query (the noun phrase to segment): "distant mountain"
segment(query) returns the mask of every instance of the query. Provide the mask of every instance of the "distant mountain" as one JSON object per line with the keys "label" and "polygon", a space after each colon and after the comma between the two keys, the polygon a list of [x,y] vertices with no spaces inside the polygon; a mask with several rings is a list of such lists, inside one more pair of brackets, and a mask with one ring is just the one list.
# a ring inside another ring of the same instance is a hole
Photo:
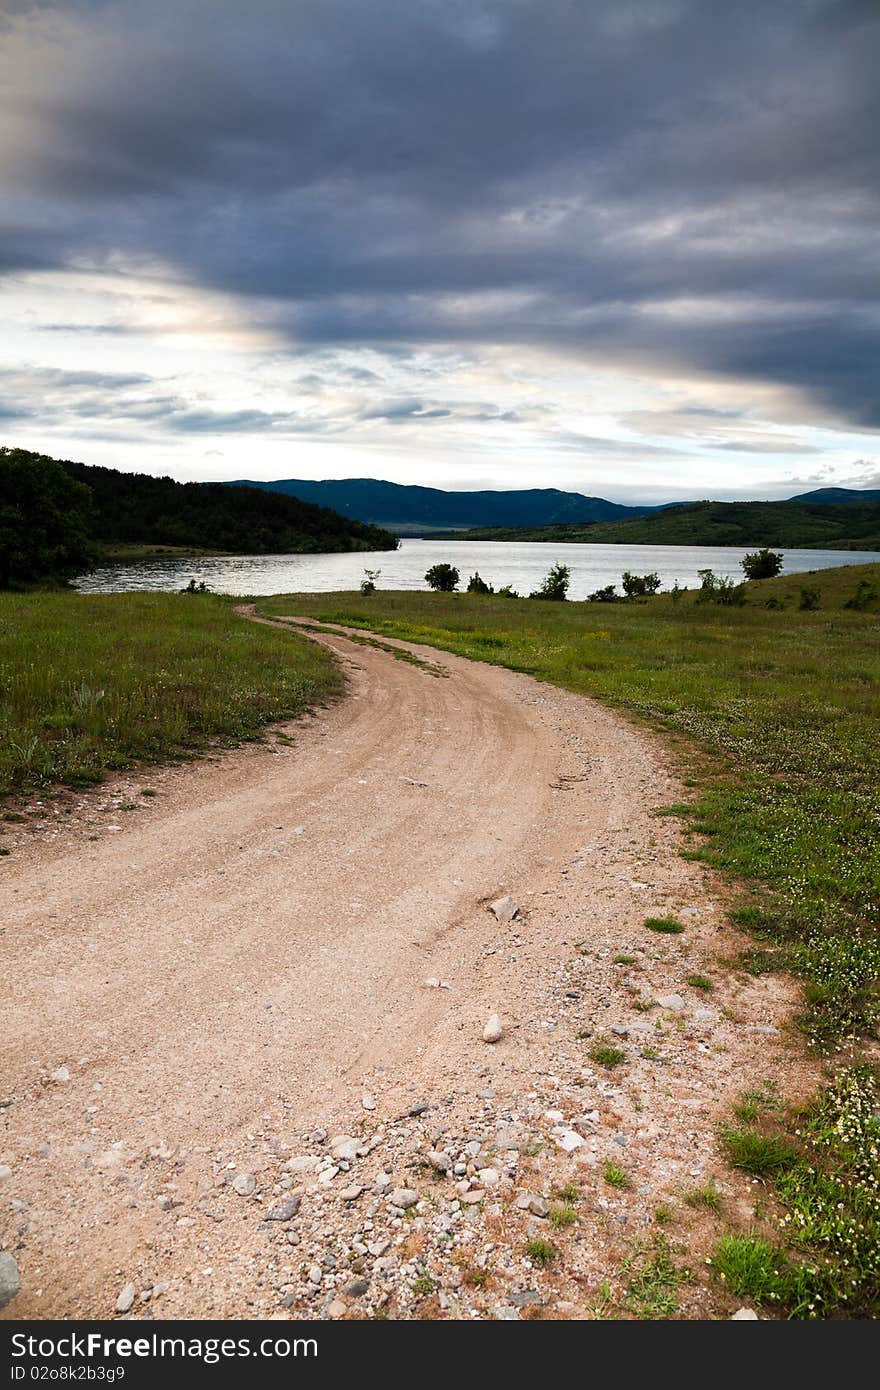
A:
{"label": "distant mountain", "polygon": [[797,503],[809,503],[821,505],[852,505],[870,502],[880,502],[880,489],[854,489],[826,487],[792,497],[789,501]]}
{"label": "distant mountain", "polygon": [[118,543],[173,546],[245,554],[265,554],[387,550],[396,548],[397,538],[386,531],[289,496],[268,495],[262,490],[248,487],[235,494],[220,484],[182,483],[163,477],[130,473],[68,461],[58,461],[70,477],[90,487],[93,502],[91,534],[105,548]]}
{"label": "distant mountain", "polygon": [[470,530],[461,539],[505,541],[510,539],[564,543],[777,547],[880,551],[880,500],[871,503],[836,505],[826,503],[770,502],[761,501],[728,503],[708,501],[665,508],[644,516],[582,526],[563,525],[540,528],[487,528]]}
{"label": "distant mountain", "polygon": [[454,530],[482,526],[538,526],[562,523],[585,523],[641,516],[655,509],[648,507],[629,507],[598,498],[549,488],[501,491],[451,491],[364,478],[319,481],[290,479],[265,482],[238,480],[228,486],[253,488],[287,495],[330,508],[344,516],[379,525],[398,533]]}

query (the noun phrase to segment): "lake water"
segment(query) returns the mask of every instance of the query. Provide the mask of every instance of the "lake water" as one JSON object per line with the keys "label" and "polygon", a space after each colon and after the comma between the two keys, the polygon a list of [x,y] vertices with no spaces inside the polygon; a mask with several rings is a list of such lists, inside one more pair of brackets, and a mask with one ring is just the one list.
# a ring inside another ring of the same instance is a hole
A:
{"label": "lake water", "polygon": [[[659,573],[665,590],[677,582],[684,587],[698,587],[698,570],[708,568],[717,574],[742,579],[740,561],[750,548],[727,547],[647,546],[404,539],[396,552],[323,553],[319,554],[154,559],[103,567],[76,581],[76,588],[82,592],[107,593],[140,590],[177,591],[193,580],[206,583],[213,591],[237,595],[358,590],[366,568],[381,570],[376,587],[403,590],[426,589],[425,571],[435,563],[448,562],[460,569],[462,589],[475,571],[496,588],[509,584],[523,596],[537,588],[553,563],[562,563],[571,567],[570,599],[578,600],[611,583],[619,585],[623,571]],[[806,572],[836,566],[880,561],[880,553],[820,550],[788,550],[784,552],[784,573]]]}

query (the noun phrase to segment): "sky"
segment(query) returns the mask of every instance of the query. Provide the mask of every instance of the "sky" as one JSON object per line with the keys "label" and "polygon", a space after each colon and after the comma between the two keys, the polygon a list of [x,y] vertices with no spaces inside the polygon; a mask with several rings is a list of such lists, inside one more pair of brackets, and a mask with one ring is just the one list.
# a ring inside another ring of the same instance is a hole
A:
{"label": "sky", "polygon": [[90,463],[187,479],[376,477],[453,489],[551,486],[624,501],[787,496],[819,486],[880,487],[880,4],[875,0],[382,0],[0,0],[0,442]]}

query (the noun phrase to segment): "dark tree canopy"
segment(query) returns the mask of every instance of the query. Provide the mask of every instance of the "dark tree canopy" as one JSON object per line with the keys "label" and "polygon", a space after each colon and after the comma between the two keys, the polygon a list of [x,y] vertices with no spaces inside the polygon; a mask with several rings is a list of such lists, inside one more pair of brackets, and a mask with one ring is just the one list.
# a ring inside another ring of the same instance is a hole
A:
{"label": "dark tree canopy", "polygon": [[783,555],[765,547],[758,551],[746,554],[740,563],[747,579],[759,579],[776,577],[781,572],[783,563]]}
{"label": "dark tree canopy", "polygon": [[94,548],[90,540],[91,496],[89,489],[72,478],[59,463],[48,457],[20,449],[0,447],[0,588],[43,581],[63,582],[88,569],[94,560]]}
{"label": "dark tree canopy", "polygon": [[431,589],[443,592],[454,592],[459,582],[460,574],[457,568],[447,563],[439,563],[429,568],[425,575],[425,579]]}

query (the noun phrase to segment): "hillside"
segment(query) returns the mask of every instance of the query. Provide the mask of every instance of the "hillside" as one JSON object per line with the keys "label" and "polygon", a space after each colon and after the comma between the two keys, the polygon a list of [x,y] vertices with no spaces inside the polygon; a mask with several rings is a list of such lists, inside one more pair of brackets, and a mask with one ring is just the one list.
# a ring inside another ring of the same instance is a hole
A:
{"label": "hillside", "polygon": [[767,502],[721,502],[706,501],[658,510],[648,515],[611,522],[597,522],[588,526],[566,525],[549,527],[472,529],[460,539],[536,541],[578,543],[727,546],[785,546],[789,548],[880,550],[880,502],[834,505],[825,503]]}
{"label": "hillside", "polygon": [[404,485],[368,478],[314,481],[290,479],[265,482],[242,480],[227,485],[279,493],[333,509],[344,516],[386,527],[396,532],[414,534],[426,530],[439,531],[486,526],[540,526],[562,523],[576,524],[640,516],[654,509],[647,507],[628,507],[602,499],[550,488],[538,489],[467,491],[447,491],[428,487]]}
{"label": "hillside", "polygon": [[814,503],[824,505],[850,505],[871,502],[880,502],[880,489],[853,489],[833,487],[826,487],[790,497],[788,501],[800,503]]}
{"label": "hillside", "polygon": [[118,544],[161,545],[246,554],[308,553],[330,551],[388,550],[396,547],[397,539],[388,532],[297,499],[247,487],[232,492],[221,484],[179,483],[170,478],[128,473],[67,461],[61,463],[68,475],[89,487],[93,497],[92,536],[105,549]]}

